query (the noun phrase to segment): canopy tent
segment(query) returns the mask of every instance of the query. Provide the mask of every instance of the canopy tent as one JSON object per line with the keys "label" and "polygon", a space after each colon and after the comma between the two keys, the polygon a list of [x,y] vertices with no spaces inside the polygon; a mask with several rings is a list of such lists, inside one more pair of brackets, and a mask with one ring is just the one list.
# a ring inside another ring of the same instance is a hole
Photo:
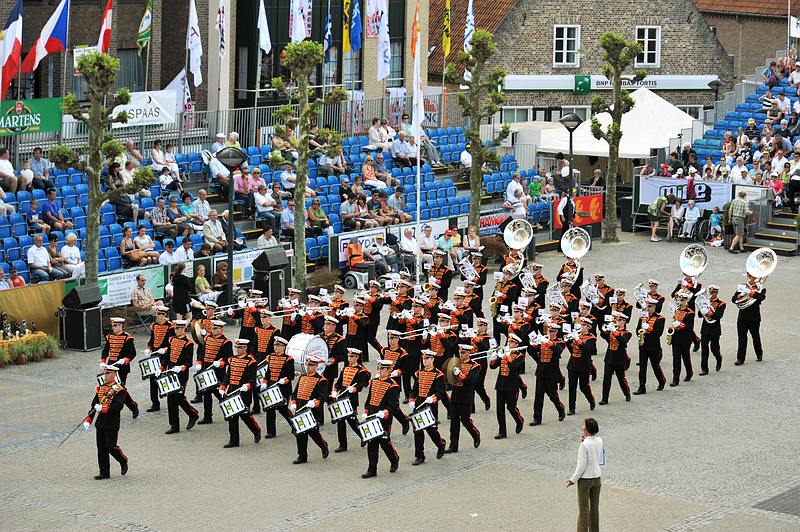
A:
{"label": "canopy tent", "polygon": [[[622,117],[622,137],[620,145],[620,157],[626,159],[649,157],[651,148],[664,148],[669,146],[669,140],[676,137],[684,129],[692,128],[694,118],[646,88],[640,88],[630,94],[636,105]],[[586,120],[573,132],[573,153],[577,155],[608,157],[609,149],[606,141],[595,139],[591,132],[590,121]],[[569,149],[569,132],[563,128],[542,131],[538,151],[549,153],[567,153]],[[612,121],[609,113],[600,113],[597,118],[604,130]]]}

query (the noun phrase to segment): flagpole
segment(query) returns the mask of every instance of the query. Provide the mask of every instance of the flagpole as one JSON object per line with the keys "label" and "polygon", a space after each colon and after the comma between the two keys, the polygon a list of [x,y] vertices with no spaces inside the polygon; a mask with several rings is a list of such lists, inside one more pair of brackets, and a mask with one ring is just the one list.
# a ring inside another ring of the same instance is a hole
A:
{"label": "flagpole", "polygon": [[[66,96],[67,92],[68,61],[70,46],[69,36],[70,26],[70,19],[69,8],[67,11],[67,23],[63,64],[62,88],[61,95],[62,99]],[[63,114],[62,116],[62,123],[57,136],[60,143],[63,139]]]}

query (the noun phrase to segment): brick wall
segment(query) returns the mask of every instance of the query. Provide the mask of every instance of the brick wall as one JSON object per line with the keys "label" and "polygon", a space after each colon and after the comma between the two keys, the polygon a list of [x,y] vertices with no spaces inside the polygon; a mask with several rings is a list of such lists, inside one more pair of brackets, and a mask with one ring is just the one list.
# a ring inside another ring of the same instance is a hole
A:
{"label": "brick wall", "polygon": [[775,51],[785,47],[786,31],[786,18],[771,18],[732,16],[713,14],[705,14],[708,25],[715,28],[717,37],[728,53],[734,56],[734,73],[738,78],[753,74],[755,69],[762,66],[775,55]]}

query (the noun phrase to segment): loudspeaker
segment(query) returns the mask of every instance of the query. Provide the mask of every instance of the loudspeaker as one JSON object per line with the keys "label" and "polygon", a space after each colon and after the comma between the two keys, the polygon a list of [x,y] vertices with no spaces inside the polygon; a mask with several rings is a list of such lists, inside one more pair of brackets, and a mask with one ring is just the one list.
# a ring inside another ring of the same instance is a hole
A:
{"label": "loudspeaker", "polygon": [[102,298],[98,286],[94,283],[93,285],[77,286],[62,299],[62,304],[65,308],[72,309],[82,309],[96,307],[101,302]]}
{"label": "loudspeaker", "polygon": [[279,246],[266,248],[261,255],[260,255],[253,260],[252,264],[253,270],[266,271],[282,268],[288,264],[289,260],[283,247]]}
{"label": "loudspeaker", "polygon": [[60,309],[59,314],[61,343],[64,348],[72,350],[88,351],[100,348],[102,343],[101,309],[98,307],[86,309]]}
{"label": "loudspeaker", "polygon": [[252,279],[253,283],[253,288],[261,290],[268,299],[269,306],[271,310],[277,310],[278,303],[285,295],[284,270],[276,270],[267,272],[254,270]]}

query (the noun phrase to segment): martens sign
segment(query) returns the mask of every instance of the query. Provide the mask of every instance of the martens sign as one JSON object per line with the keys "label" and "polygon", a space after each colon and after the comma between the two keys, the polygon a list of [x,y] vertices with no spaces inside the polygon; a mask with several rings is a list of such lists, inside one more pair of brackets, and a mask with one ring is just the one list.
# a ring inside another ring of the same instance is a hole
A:
{"label": "martens sign", "polygon": [[3,101],[0,105],[0,136],[7,136],[27,133],[56,132],[61,131],[62,117],[62,98],[50,98],[48,99],[20,100]]}

